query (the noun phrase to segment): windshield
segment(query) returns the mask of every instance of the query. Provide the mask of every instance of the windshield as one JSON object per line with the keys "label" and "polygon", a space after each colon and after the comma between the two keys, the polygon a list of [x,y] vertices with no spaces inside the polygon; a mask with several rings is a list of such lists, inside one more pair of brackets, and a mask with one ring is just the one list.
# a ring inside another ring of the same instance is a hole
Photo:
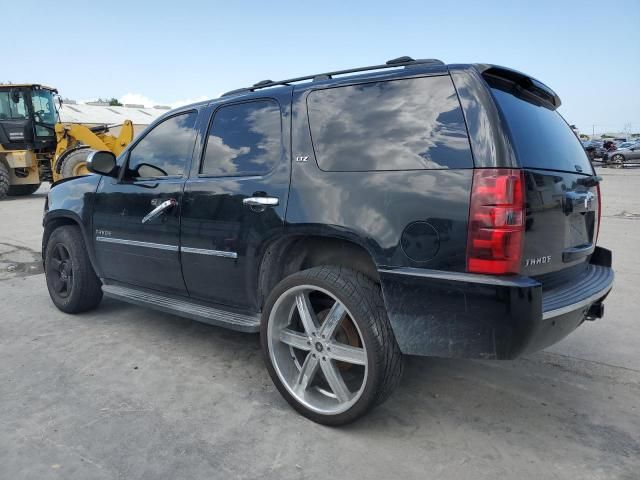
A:
{"label": "windshield", "polygon": [[4,90],[0,91],[0,120],[19,120],[17,119],[23,120],[28,117],[25,102],[24,95],[21,90],[13,89],[15,90]]}
{"label": "windshield", "polygon": [[583,147],[577,137],[559,113],[541,105],[536,105],[503,90],[496,88],[492,88],[492,92],[501,110],[509,129],[519,162],[523,167],[530,168],[587,173],[592,174],[593,170]]}
{"label": "windshield", "polygon": [[36,136],[51,136],[55,133],[53,130],[37,124],[38,123],[51,126],[54,126],[57,120],[57,115],[52,91],[41,89],[34,89],[32,92],[32,103],[36,124]]}

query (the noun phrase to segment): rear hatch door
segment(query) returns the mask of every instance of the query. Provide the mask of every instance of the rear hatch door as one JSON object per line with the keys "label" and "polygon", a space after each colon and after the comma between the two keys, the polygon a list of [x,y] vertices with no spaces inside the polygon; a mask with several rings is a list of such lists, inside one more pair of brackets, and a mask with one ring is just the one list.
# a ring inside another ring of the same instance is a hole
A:
{"label": "rear hatch door", "polygon": [[594,251],[599,219],[599,190],[593,168],[578,138],[552,104],[527,93],[511,82],[490,82],[493,96],[498,106],[512,142],[518,162],[524,171],[526,187],[526,224],[521,273],[529,277],[563,271],[579,273],[581,264],[586,267],[589,257]]}

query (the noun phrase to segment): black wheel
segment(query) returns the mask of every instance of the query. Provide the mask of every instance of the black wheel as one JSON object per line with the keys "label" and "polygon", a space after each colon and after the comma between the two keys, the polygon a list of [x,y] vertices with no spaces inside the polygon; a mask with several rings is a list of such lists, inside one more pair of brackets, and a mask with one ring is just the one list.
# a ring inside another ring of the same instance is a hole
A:
{"label": "black wheel", "polygon": [[100,302],[102,298],[101,282],[95,273],[89,259],[80,229],[75,226],[63,226],[54,230],[48,240],[45,252],[45,272],[47,285],[52,302],[61,310],[67,313],[78,313],[95,308]]}
{"label": "black wheel", "polygon": [[324,266],[298,272],[281,281],[269,295],[263,313],[261,329],[261,338],[265,361],[270,375],[278,390],[292,407],[311,420],[328,425],[342,425],[353,421],[387,398],[399,383],[402,372],[402,356],[388,321],[379,286],[362,273],[344,267]]}
{"label": "black wheel", "polygon": [[86,148],[80,149],[70,153],[64,158],[61,170],[61,174],[63,178],[67,178],[72,177],[86,175],[90,174],[90,173],[86,166],[86,159],[93,150]]}
{"label": "black wheel", "polygon": [[30,195],[36,192],[40,188],[41,182],[36,184],[14,185],[10,186],[7,195],[10,196],[21,196]]}
{"label": "black wheel", "polygon": [[9,172],[7,168],[1,160],[0,163],[0,200],[7,196],[10,186],[10,181]]}

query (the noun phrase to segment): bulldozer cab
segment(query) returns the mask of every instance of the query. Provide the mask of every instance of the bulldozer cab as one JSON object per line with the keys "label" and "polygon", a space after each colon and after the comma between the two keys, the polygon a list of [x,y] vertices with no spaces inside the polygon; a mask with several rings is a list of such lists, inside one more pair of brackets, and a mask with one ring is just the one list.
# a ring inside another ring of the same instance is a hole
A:
{"label": "bulldozer cab", "polygon": [[0,147],[6,151],[19,150],[33,150],[38,151],[55,149],[56,140],[55,125],[59,119],[58,111],[55,104],[56,89],[36,84],[10,84],[8,85],[0,85]]}

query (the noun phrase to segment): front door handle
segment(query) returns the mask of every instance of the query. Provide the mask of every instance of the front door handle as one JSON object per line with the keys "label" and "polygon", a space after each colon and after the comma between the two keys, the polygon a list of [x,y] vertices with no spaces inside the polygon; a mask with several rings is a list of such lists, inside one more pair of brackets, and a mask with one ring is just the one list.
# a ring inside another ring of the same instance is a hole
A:
{"label": "front door handle", "polygon": [[150,212],[142,219],[142,223],[144,224],[159,216],[161,214],[166,210],[175,206],[178,204],[177,200],[170,198],[160,204]]}
{"label": "front door handle", "polygon": [[250,197],[243,199],[243,204],[251,207],[255,207],[258,209],[263,210],[269,206],[275,206],[279,205],[279,199],[276,197],[259,196],[255,197]]}

